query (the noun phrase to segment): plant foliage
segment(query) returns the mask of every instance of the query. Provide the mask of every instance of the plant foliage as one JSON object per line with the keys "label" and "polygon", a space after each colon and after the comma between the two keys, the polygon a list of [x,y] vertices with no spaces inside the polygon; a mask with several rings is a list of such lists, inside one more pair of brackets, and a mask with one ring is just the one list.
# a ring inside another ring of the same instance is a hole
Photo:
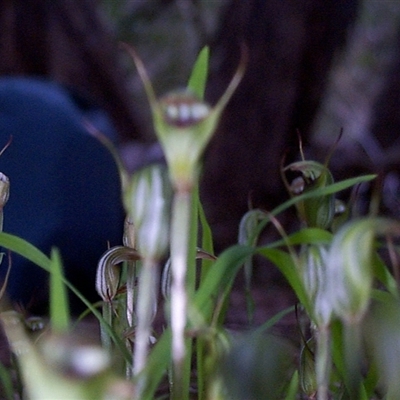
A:
{"label": "plant foliage", "polygon": [[[243,76],[246,62],[246,52],[227,90],[214,107],[204,102],[204,92],[207,79],[209,48],[202,49],[194,66],[186,90],[158,99],[141,61],[133,49],[129,48],[145,87],[153,116],[154,128],[166,154],[167,170],[158,165],[139,171],[129,178],[124,170],[124,201],[127,213],[126,228],[121,234],[122,245],[108,250],[99,261],[96,286],[101,298],[102,312],[88,302],[63,276],[61,259],[56,249],[48,256],[23,240],[6,233],[0,233],[0,245],[27,258],[50,273],[50,323],[47,331],[36,340],[26,332],[24,317],[13,311],[2,311],[0,318],[11,347],[18,361],[20,383],[27,398],[36,399],[42,398],[107,399],[189,399],[194,391],[197,399],[343,399],[399,399],[400,305],[398,291],[398,251],[396,239],[400,234],[400,222],[391,219],[367,216],[353,219],[350,206],[339,208],[336,193],[374,180],[374,175],[361,176],[335,183],[328,165],[305,159],[281,168],[290,198],[272,211],[250,210],[240,223],[238,243],[215,256],[212,235],[200,200],[198,188],[202,154],[212,136],[224,108]],[[253,257],[260,257],[280,271],[297,297],[297,303],[249,332],[233,332],[225,328],[226,313],[235,278],[243,268],[245,275],[244,291],[248,302],[249,321],[255,308],[251,298]],[[82,338],[76,335],[69,311],[67,289],[79,297],[98,320],[102,344],[82,342]],[[271,328],[285,316],[295,313],[299,322],[299,339],[297,343],[271,335]],[[297,209],[300,228],[287,233],[279,221],[281,213],[293,206]],[[5,398],[11,398],[13,390],[18,391],[6,369],[1,366],[0,377]],[[259,237],[267,225],[274,225],[282,239],[268,243],[261,243]],[[154,325],[155,315],[161,315],[162,330]],[[160,308],[159,285],[164,297]],[[297,175],[293,181],[288,181],[287,174]]]}

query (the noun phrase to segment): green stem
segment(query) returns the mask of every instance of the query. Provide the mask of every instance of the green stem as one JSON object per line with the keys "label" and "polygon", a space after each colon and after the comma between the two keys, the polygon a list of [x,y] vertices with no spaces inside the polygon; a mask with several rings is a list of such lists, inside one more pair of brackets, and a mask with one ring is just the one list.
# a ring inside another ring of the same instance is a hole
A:
{"label": "green stem", "polygon": [[[3,221],[4,215],[3,211],[4,207],[8,200],[9,196],[9,180],[7,176],[0,172],[0,232],[4,231],[3,230]],[[0,157],[3,152],[8,146],[10,142],[0,151]],[[0,264],[1,264],[3,256],[3,252],[0,255]]]}
{"label": "green stem", "polygon": [[361,374],[361,356],[362,352],[361,347],[361,339],[360,324],[358,320],[354,321],[351,321],[344,324],[344,341],[346,380],[346,385],[350,395],[353,399],[359,398],[362,379]]}
{"label": "green stem", "polygon": [[[158,265],[151,259],[144,259],[139,280],[139,290],[136,310],[137,320],[134,354],[134,367],[133,371],[135,376],[138,376],[143,370],[146,367],[151,333],[151,325],[154,318],[157,296],[157,287],[159,278]],[[144,388],[145,381],[141,382],[141,378],[139,378],[139,392],[141,392],[141,388]]]}
{"label": "green stem", "polygon": [[319,328],[317,335],[316,367],[316,375],[318,391],[317,392],[318,396],[318,400],[328,400],[328,392],[330,377],[331,368],[330,345],[330,331],[328,326],[324,326]]}
{"label": "green stem", "polygon": [[[100,326],[100,333],[102,346],[110,352],[111,352],[112,344],[111,338],[109,334],[109,332],[105,326],[101,323]],[[102,315],[105,322],[106,323],[111,327],[112,327],[112,302],[110,301],[103,301],[102,310]]]}
{"label": "green stem", "polygon": [[136,276],[136,263],[134,262],[128,261],[127,264],[126,287],[126,316],[129,327],[133,327],[135,322],[134,319],[134,310],[135,298]]}
{"label": "green stem", "polygon": [[186,287],[186,283],[188,256],[190,235],[191,201],[191,192],[176,191],[174,198],[172,214],[171,237],[171,271],[172,275],[171,294],[171,314],[172,348],[173,378],[172,397],[173,400],[183,400],[188,398],[188,393],[185,389],[184,368],[187,349],[186,348],[185,331],[187,320],[187,313],[188,303]]}
{"label": "green stem", "polygon": [[[136,293],[136,275],[137,277],[136,268],[136,262],[131,261],[127,261],[126,264],[127,269],[126,272],[126,308],[125,310],[127,323],[130,328],[134,327],[136,321],[135,320],[134,309]],[[132,359],[132,363],[127,363],[126,368],[126,378],[128,379],[132,378],[133,374],[133,356]],[[130,339],[126,339],[126,346],[129,352],[133,351],[132,350]]]}

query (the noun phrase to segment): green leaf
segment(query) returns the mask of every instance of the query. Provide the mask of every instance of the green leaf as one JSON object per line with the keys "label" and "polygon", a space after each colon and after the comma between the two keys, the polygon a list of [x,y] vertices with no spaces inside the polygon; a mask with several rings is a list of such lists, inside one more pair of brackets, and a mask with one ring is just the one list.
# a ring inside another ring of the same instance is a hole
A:
{"label": "green leaf", "polygon": [[[197,210],[199,219],[201,236],[201,249],[210,254],[214,254],[213,239],[211,229],[209,225],[203,208],[197,191],[193,194],[196,198],[197,204]],[[201,262],[201,266],[200,283],[204,280],[209,270],[213,265],[215,261],[208,258],[203,258]]]}
{"label": "green leaf", "polygon": [[375,253],[372,258],[374,276],[379,280],[394,297],[399,297],[398,285],[395,279],[383,261],[379,256],[379,255]]}
{"label": "green leaf", "polygon": [[260,334],[267,331],[273,327],[275,325],[283,318],[287,315],[295,311],[295,306],[291,306],[279,312],[269,319],[264,323],[258,327],[257,328],[254,332],[255,334],[260,333]]}
{"label": "green leaf", "polygon": [[[25,240],[13,235],[2,232],[0,232],[0,245],[24,257],[45,270],[50,273],[52,262],[47,256],[34,246]],[[62,282],[78,297],[103,325],[116,344],[119,350],[127,362],[130,362],[131,357],[123,342],[105,321],[100,313],[69,281],[62,277]]]}
{"label": "green leaf", "polygon": [[291,206],[298,202],[315,197],[327,195],[336,193],[344,190],[348,188],[361,183],[370,181],[376,178],[376,174],[369,174],[371,175],[366,175],[348,179],[315,189],[308,192],[304,193],[289,200],[277,207],[270,213],[273,215],[277,215]]}
{"label": "green leaf", "polygon": [[293,375],[291,380],[289,384],[288,390],[286,395],[285,400],[295,400],[297,397],[299,386],[299,374],[297,370],[296,370]]}
{"label": "green leaf", "polygon": [[68,299],[66,287],[63,281],[63,275],[61,259],[58,250],[53,249],[51,255],[50,293],[50,319],[53,330],[57,332],[66,332],[70,326],[70,316]]}
{"label": "green leaf", "polygon": [[4,232],[0,232],[0,245],[24,257],[49,272],[51,271],[51,260],[47,256],[34,246],[28,242],[23,239],[13,235]]}
{"label": "green leaf", "polygon": [[376,178],[376,174],[369,174],[371,175],[366,175],[348,179],[309,191],[298,196],[292,198],[283,203],[270,212],[268,216],[259,224],[258,229],[254,233],[254,237],[257,238],[270,220],[270,217],[277,215],[299,202],[308,199],[318,196],[323,196],[339,192],[358,184],[370,181]]}
{"label": "green leaf", "polygon": [[235,245],[223,252],[215,262],[202,283],[195,295],[194,304],[197,308],[204,316],[206,320],[208,319],[213,310],[213,303],[216,295],[232,285],[234,278],[246,259],[255,251],[250,247],[247,246]]}
{"label": "green leaf", "polygon": [[270,248],[267,246],[256,249],[257,253],[263,256],[273,262],[285,277],[297,296],[297,297],[306,309],[310,316],[312,314],[311,312],[312,308],[310,302],[299,274],[295,264],[292,258],[289,254],[284,251],[278,249]]}
{"label": "green leaf", "polygon": [[209,47],[205,45],[199,54],[192,70],[192,72],[188,82],[188,88],[201,99],[205,98],[204,97],[205,88],[207,80],[208,73],[209,53]]}
{"label": "green leaf", "polygon": [[[198,399],[202,400],[206,398],[207,392],[206,388],[208,381],[206,371],[207,371],[206,364],[206,344],[203,338],[198,338],[195,343],[196,349],[197,371]],[[198,190],[196,190],[194,194],[194,199],[197,203],[197,209],[201,231],[201,248],[210,254],[214,253],[211,229],[207,221],[199,196]],[[211,267],[213,269],[214,260],[202,259],[201,264],[200,281],[199,285],[201,286]],[[212,316],[206,323],[211,323]]]}
{"label": "green leaf", "polygon": [[331,325],[331,334],[332,342],[331,353],[334,364],[336,370],[338,375],[338,379],[344,381],[346,376],[345,359],[344,347],[343,338],[343,325],[340,320],[334,319]]}
{"label": "green leaf", "polygon": [[207,252],[211,254],[214,254],[213,240],[212,233],[210,226],[208,223],[204,210],[200,201],[200,199],[198,199],[198,210],[201,229],[202,234],[201,243],[201,248]]}
{"label": "green leaf", "polygon": [[162,378],[165,374],[171,362],[171,329],[167,328],[163,333],[150,353],[148,358],[146,367],[143,373],[147,378],[146,383],[146,387],[143,392],[142,399],[140,400],[153,400],[155,397],[155,393]]}
{"label": "green leaf", "polygon": [[12,400],[15,398],[14,395],[14,391],[12,381],[10,368],[8,368],[1,363],[0,364],[0,379],[2,390],[5,393],[2,393],[6,400]]}
{"label": "green leaf", "polygon": [[290,245],[294,246],[297,245],[312,245],[325,245],[330,243],[332,239],[333,235],[328,231],[323,229],[317,228],[304,228],[292,234],[287,236],[287,238],[279,240],[269,244],[267,247],[272,248]]}

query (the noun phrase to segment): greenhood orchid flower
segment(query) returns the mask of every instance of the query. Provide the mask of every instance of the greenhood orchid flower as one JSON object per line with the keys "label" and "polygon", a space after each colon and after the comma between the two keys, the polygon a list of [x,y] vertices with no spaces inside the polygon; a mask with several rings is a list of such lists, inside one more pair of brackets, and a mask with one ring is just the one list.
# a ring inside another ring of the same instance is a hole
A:
{"label": "greenhood orchid flower", "polygon": [[205,148],[209,142],[217,126],[223,110],[239,84],[244,74],[247,56],[246,51],[242,52],[242,59],[235,74],[225,92],[213,108],[188,89],[174,91],[158,99],[157,98],[143,63],[132,48],[126,45],[124,46],[132,56],[145,88],[152,112],[155,131],[164,151],[167,162],[172,183],[178,191],[190,191],[196,181],[200,158]]}
{"label": "greenhood orchid flower", "polygon": [[[302,160],[304,161],[295,162],[285,167],[282,172],[290,171],[302,174],[293,180],[290,185],[286,180],[284,174],[282,175],[286,186],[289,192],[292,197],[296,196],[308,191],[325,187],[333,183],[333,176],[326,166],[314,161]],[[301,220],[309,227],[316,227],[324,229],[328,229],[331,225],[335,214],[335,200],[334,195],[326,195],[324,196],[319,196],[296,203],[297,212]]]}

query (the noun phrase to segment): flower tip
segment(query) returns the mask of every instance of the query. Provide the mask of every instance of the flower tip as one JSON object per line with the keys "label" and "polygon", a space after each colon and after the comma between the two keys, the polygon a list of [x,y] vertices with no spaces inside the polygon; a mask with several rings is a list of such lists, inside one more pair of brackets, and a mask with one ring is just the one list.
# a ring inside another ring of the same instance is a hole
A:
{"label": "flower tip", "polygon": [[235,73],[228,86],[224,93],[215,107],[218,112],[222,111],[230,99],[242,80],[245,73],[249,58],[249,53],[247,45],[242,41],[241,46],[241,55],[239,63]]}
{"label": "flower tip", "polygon": [[129,54],[132,58],[137,69],[139,75],[144,85],[147,96],[151,105],[153,108],[157,101],[155,93],[152,86],[151,81],[144,65],[138,54],[132,46],[124,42],[120,42],[119,46]]}

